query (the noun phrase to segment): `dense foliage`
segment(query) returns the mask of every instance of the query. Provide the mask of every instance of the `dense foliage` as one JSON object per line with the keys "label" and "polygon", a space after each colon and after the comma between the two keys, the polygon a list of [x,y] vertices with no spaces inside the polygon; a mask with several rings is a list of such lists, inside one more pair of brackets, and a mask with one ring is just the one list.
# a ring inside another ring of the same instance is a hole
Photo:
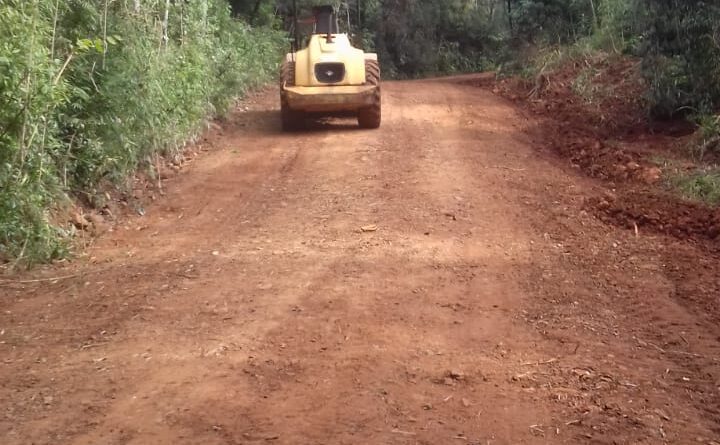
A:
{"label": "dense foliage", "polygon": [[[517,17],[517,32],[526,39],[540,39],[550,43],[555,41],[564,43],[591,42],[596,48],[629,53],[642,59],[643,73],[648,85],[647,103],[652,116],[664,118],[679,115],[714,113],[720,104],[720,3],[701,0],[519,0],[513,16]],[[548,22],[548,17],[554,17],[554,21]]]}
{"label": "dense foliage", "polygon": [[700,0],[643,0],[643,6],[647,7],[644,17],[647,22],[641,54],[644,58],[644,69],[651,86],[653,112],[660,116],[668,116],[688,108],[696,112],[706,112],[715,110],[720,102],[720,3]]}
{"label": "dense foliage", "polygon": [[310,4],[333,3],[339,7],[342,16],[350,18],[352,32],[369,48],[379,52],[386,73],[400,77],[408,77],[455,71],[472,71],[489,68],[501,63],[516,62],[527,47],[546,48],[559,45],[589,45],[599,50],[630,53],[643,59],[643,70],[649,86],[648,102],[650,111],[656,116],[668,117],[681,112],[706,113],[717,108],[720,101],[720,3],[703,0],[343,0],[230,0],[236,13],[256,22],[267,23],[276,15],[284,16],[286,24],[291,22],[292,6],[296,2],[301,15],[308,13]]}
{"label": "dense foliage", "polygon": [[233,98],[249,88],[272,79],[285,36],[274,30],[253,28],[232,17],[226,0],[171,1],[167,0],[0,0],[0,259],[46,260],[62,255],[67,235],[63,224],[53,224],[52,213],[68,194],[90,201],[99,198],[98,185],[119,183],[134,169],[160,151],[175,150],[196,133],[207,116],[225,112]]}

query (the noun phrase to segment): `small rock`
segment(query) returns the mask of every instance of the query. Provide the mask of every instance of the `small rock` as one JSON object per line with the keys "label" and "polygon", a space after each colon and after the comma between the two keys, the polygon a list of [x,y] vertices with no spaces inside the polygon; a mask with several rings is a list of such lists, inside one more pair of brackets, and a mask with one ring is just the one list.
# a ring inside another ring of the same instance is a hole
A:
{"label": "small rock", "polygon": [[663,411],[659,409],[655,409],[654,412],[662,419],[668,421],[670,421],[670,417]]}
{"label": "small rock", "polygon": [[471,406],[471,402],[466,398],[462,398],[461,401],[461,402],[464,407],[468,407]]}
{"label": "small rock", "polygon": [[604,199],[611,203],[616,201],[617,199],[617,195],[611,191],[610,192],[609,190],[604,193]]}
{"label": "small rock", "polygon": [[635,171],[639,169],[640,167],[640,166],[637,162],[631,161],[626,164],[627,169],[631,171]]}
{"label": "small rock", "polygon": [[52,396],[47,396],[43,397],[43,403],[46,405],[50,405],[53,401],[54,400]]}
{"label": "small rock", "polygon": [[159,176],[161,180],[165,180],[170,179],[176,176],[179,170],[178,170],[171,168],[169,169],[165,168],[167,169],[162,169]]}
{"label": "small rock", "polygon": [[136,199],[140,200],[141,198],[142,200],[145,195],[145,190],[141,188],[136,188],[138,189],[133,190],[133,198]]}
{"label": "small rock", "polygon": [[109,203],[107,206],[102,209],[102,213],[112,220],[115,218],[114,215],[115,212],[110,208]]}
{"label": "small rock", "polygon": [[108,231],[111,226],[105,222],[105,218],[99,213],[91,213],[88,218],[92,224],[92,230],[95,236],[100,235]]}
{"label": "small rock", "polygon": [[83,230],[89,227],[90,223],[85,217],[82,213],[76,212],[73,216],[72,221],[76,228]]}
{"label": "small rock", "polygon": [[713,226],[708,232],[709,237],[712,239],[719,239],[720,237],[720,224]]}
{"label": "small rock", "polygon": [[96,212],[91,212],[88,216],[89,221],[93,223],[95,225],[104,224],[105,222],[105,218],[100,214]]}
{"label": "small rock", "polygon": [[659,181],[662,177],[662,170],[657,167],[654,167],[645,169],[641,172],[639,176],[640,180],[648,184],[653,184]]}
{"label": "small rock", "polygon": [[602,210],[609,208],[612,205],[605,199],[601,199],[598,203],[597,207]]}

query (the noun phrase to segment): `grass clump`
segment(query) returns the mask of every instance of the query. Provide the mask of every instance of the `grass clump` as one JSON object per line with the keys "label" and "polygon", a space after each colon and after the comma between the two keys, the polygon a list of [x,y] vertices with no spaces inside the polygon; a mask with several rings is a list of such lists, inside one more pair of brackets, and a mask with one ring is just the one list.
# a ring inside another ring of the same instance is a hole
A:
{"label": "grass clump", "polygon": [[678,176],[672,180],[673,186],[685,197],[689,199],[706,203],[712,205],[720,205],[720,170],[714,170],[683,175]]}
{"label": "grass clump", "polygon": [[720,115],[712,115],[704,114],[695,118],[698,128],[694,136],[690,142],[690,151],[692,156],[696,159],[700,161],[704,160],[707,155],[716,156],[720,155]]}

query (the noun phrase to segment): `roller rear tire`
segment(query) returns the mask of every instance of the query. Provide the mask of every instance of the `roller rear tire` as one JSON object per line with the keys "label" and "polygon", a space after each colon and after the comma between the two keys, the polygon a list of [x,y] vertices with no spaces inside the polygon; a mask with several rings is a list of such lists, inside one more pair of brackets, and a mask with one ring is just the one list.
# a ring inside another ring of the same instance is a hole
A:
{"label": "roller rear tire", "polygon": [[283,89],[283,86],[293,86],[295,82],[295,62],[284,62],[281,67],[280,83],[281,119],[281,124],[283,131],[291,131],[301,129],[303,122],[303,117],[302,113],[291,109],[288,104],[287,97]]}
{"label": "roller rear tire", "polygon": [[381,124],[381,102],[380,79],[380,67],[378,61],[374,60],[365,60],[366,76],[366,85],[371,85],[376,86],[373,97],[373,103],[371,106],[360,109],[357,116],[359,125],[362,128],[373,129],[379,128]]}

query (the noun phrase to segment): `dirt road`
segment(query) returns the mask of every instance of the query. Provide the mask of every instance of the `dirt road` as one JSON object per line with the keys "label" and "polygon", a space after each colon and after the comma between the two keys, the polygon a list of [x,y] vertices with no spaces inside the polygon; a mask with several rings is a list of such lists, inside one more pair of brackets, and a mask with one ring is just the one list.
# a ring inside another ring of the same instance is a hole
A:
{"label": "dirt road", "polygon": [[[84,258],[60,270],[41,271],[23,279],[64,278],[57,281],[3,282],[0,321],[0,442],[6,445],[47,444],[392,444],[715,443],[720,440],[720,318],[696,292],[712,259],[698,245],[606,226],[584,209],[586,197],[605,194],[604,185],[584,178],[535,147],[536,124],[489,91],[448,80],[385,83],[383,124],[379,131],[356,130],[354,122],[317,123],[298,135],[280,133],[275,92],[262,93],[206,144],[212,148],[163,185],[166,196],[100,238]],[[691,274],[677,272],[692,260]]]}

